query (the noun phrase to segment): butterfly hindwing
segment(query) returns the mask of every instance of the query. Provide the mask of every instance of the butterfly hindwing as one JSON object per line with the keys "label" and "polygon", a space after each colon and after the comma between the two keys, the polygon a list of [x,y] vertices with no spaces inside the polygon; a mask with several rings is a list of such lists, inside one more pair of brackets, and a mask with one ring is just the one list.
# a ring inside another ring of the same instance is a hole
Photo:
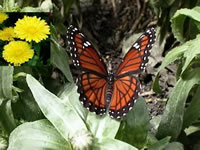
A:
{"label": "butterfly hindwing", "polygon": [[102,78],[97,75],[87,72],[89,73],[85,73],[81,74],[78,80],[78,91],[80,94],[80,100],[84,106],[85,107],[90,111],[100,115],[105,114],[106,110],[105,98],[107,85],[107,81],[103,78]]}
{"label": "butterfly hindwing", "polygon": [[127,115],[127,114],[132,108],[134,104],[135,103],[138,96],[138,92],[140,88],[140,86],[139,81],[133,76],[129,75],[125,76],[124,76],[116,80],[113,85],[113,94],[109,108],[109,115],[114,118],[120,118],[123,116]]}
{"label": "butterfly hindwing", "polygon": [[152,28],[147,30],[146,31],[146,32],[140,36],[136,42],[135,42],[127,53],[124,57],[123,61],[122,62],[119,66],[116,72],[117,75],[119,76],[123,75],[122,76],[126,74],[130,74],[139,73],[143,70],[144,70],[148,61],[148,58],[150,54],[150,50],[152,47],[155,41],[156,35],[155,37],[155,32],[154,28]]}

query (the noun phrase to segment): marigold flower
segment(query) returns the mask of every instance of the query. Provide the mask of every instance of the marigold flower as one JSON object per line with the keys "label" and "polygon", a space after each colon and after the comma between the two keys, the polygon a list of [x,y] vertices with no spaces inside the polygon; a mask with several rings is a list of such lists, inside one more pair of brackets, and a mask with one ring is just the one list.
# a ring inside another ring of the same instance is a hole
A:
{"label": "marigold flower", "polygon": [[29,16],[24,16],[24,18],[22,19],[17,19],[19,20],[15,23],[16,25],[14,29],[15,32],[18,38],[23,39],[24,39],[29,42],[33,40],[34,41],[37,43],[44,39],[46,39],[50,33],[50,29],[49,25],[44,21],[46,20],[41,20],[41,18],[37,18],[36,16],[31,17]]}
{"label": "marigold flower", "polygon": [[9,16],[5,13],[0,13],[0,24],[2,24],[8,17]]}
{"label": "marigold flower", "polygon": [[33,57],[34,52],[30,45],[26,42],[22,41],[12,41],[10,42],[6,45],[4,47],[3,54],[3,58],[8,62],[12,64],[14,64],[14,66],[19,66],[24,63],[26,62]]}
{"label": "marigold flower", "polygon": [[15,29],[11,27],[7,27],[2,30],[0,30],[0,40],[7,41],[15,40],[14,39],[15,35],[14,30]]}

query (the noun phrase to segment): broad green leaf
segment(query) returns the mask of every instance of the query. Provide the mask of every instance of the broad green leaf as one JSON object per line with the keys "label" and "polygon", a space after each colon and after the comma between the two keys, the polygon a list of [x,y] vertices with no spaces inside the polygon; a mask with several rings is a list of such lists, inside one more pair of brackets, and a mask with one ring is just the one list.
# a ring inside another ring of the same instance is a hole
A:
{"label": "broad green leaf", "polygon": [[186,17],[188,17],[193,20],[199,22],[200,22],[200,12],[198,11],[199,7],[195,7],[197,8],[189,9],[186,8],[178,10],[172,18],[171,21],[172,31],[174,35],[177,40],[183,43],[185,41],[184,36],[184,24]]}
{"label": "broad green leaf", "polygon": [[13,129],[17,126],[14,118],[12,109],[11,104],[11,100],[7,100],[9,101],[4,101],[0,107],[0,122],[2,123],[0,123],[4,129],[5,132],[6,130],[7,134],[10,134]]}
{"label": "broad green leaf", "polygon": [[38,121],[25,123],[17,127],[11,134],[9,138],[9,145],[8,150],[42,150],[46,149],[53,150],[71,150],[70,144],[61,136],[48,120],[40,120]]}
{"label": "broad green leaf", "polygon": [[[21,89],[22,89],[22,92],[18,93],[20,97],[20,101],[17,106],[15,104],[13,108],[17,110],[16,111],[18,114],[19,112],[23,114],[24,117],[22,118],[25,119],[27,121],[33,121],[44,118],[44,117],[41,111],[32,94],[29,88],[28,87],[27,83],[25,79],[26,75],[26,73],[31,74],[33,74],[33,67],[26,66],[22,66],[20,67],[16,67],[14,71],[14,77],[16,80],[16,86]],[[18,77],[16,77],[20,75],[20,74],[23,76]]]}
{"label": "broad green leaf", "polygon": [[26,79],[29,87],[35,99],[43,113],[47,118],[54,126],[66,140],[74,135],[75,135],[80,131],[87,131],[87,129],[83,121],[79,116],[77,112],[75,112],[71,106],[67,105],[64,104],[58,97],[51,93],[47,90],[35,79],[30,75],[27,75]]}
{"label": "broad green leaf", "polygon": [[189,46],[191,45],[191,41],[187,42],[184,44],[173,49],[166,55],[164,60],[158,70],[158,72],[159,72],[167,66],[173,62],[178,59],[182,56],[183,56],[183,55],[185,51],[189,50]]}
{"label": "broad green leaf", "polygon": [[96,150],[138,150],[138,149],[126,143],[116,139],[108,138],[103,138],[105,139],[101,139],[100,141],[94,143],[93,148],[94,150],[98,149]]}
{"label": "broad green leaf", "polygon": [[117,135],[117,138],[128,143],[137,147],[140,149],[144,147],[146,145],[148,132],[150,125],[149,121],[150,119],[148,113],[147,106],[144,99],[141,97],[139,97],[132,111],[130,111],[128,115],[125,119],[124,122],[125,122],[125,126],[123,128],[123,123],[121,126],[119,131]]}
{"label": "broad green leaf", "polygon": [[163,150],[168,144],[170,140],[170,137],[166,137],[161,140],[150,146],[148,150]]}
{"label": "broad green leaf", "polygon": [[13,67],[9,66],[1,66],[0,69],[0,106],[1,104],[2,103],[4,99],[12,99],[12,91],[13,75]]}
{"label": "broad green leaf", "polygon": [[184,114],[183,123],[183,129],[187,127],[197,120],[200,116],[200,108],[199,110],[200,106],[200,85],[196,91],[195,95],[193,97],[191,102],[187,108]]}
{"label": "broad green leaf", "polygon": [[69,58],[65,50],[53,39],[52,38],[51,47],[51,63],[57,67],[59,69],[60,69],[67,79],[68,81],[73,82],[73,80],[72,75],[70,70],[68,60],[69,62]]}
{"label": "broad green leaf", "polygon": [[103,116],[97,116],[96,114],[92,113],[88,113],[87,119],[86,122],[87,123],[90,130],[96,138],[100,138],[98,139],[105,138],[114,138],[116,135],[120,125],[120,121],[118,121],[114,119],[113,119],[107,114]]}
{"label": "broad green leaf", "polygon": [[187,50],[187,51],[184,52],[184,56],[186,59],[182,69],[182,73],[184,72],[194,58],[200,54],[199,44],[200,42],[200,34],[198,35],[197,35],[196,39],[190,41],[190,44]]}
{"label": "broad green leaf", "polygon": [[184,150],[184,148],[183,144],[182,144],[178,142],[173,142],[171,143],[170,143],[166,146],[164,150]]}
{"label": "broad green leaf", "polygon": [[77,92],[77,86],[73,83],[67,83],[64,87],[62,91],[61,90],[59,94],[58,94],[60,98],[61,99],[62,99],[64,104],[69,105],[74,109],[74,111],[78,112],[78,113],[84,121],[86,119],[88,112],[89,111],[85,108],[83,106],[80,102],[79,98],[79,94]]}
{"label": "broad green leaf", "polygon": [[182,129],[183,119],[184,112],[185,102],[188,96],[189,92],[193,86],[195,84],[199,84],[200,82],[200,78],[199,73],[200,75],[200,69],[195,69],[185,74],[184,78],[180,78],[176,84],[170,96],[163,115],[156,135],[159,139],[163,138],[167,136],[171,136],[173,138],[171,139],[176,139],[180,133],[181,129]]}

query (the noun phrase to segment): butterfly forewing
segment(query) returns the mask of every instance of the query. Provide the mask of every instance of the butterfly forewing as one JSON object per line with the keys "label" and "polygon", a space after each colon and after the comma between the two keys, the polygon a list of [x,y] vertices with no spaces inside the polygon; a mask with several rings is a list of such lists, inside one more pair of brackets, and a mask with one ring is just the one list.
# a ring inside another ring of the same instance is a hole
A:
{"label": "butterfly forewing", "polygon": [[155,32],[154,28],[150,28],[152,29],[148,29],[145,33],[141,35],[138,39],[132,46],[125,56],[122,62],[119,66],[116,72],[116,75],[121,76],[129,74],[138,73],[145,69],[146,65],[148,61],[148,58],[150,54],[150,50],[155,41]]}
{"label": "butterfly forewing", "polygon": [[70,55],[71,55],[74,66],[83,70],[97,73],[103,76],[107,76],[107,71],[106,67],[104,63],[97,52],[86,38],[76,27],[70,26],[68,29],[67,36],[68,42],[70,49]]}

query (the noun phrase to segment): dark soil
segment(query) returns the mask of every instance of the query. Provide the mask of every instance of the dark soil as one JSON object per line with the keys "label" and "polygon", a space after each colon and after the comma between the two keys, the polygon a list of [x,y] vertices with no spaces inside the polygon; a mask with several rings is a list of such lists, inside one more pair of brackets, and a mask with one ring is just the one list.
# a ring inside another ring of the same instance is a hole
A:
{"label": "dark soil", "polygon": [[[136,1],[127,0],[126,2],[118,0],[118,1],[110,0],[112,1],[105,0],[88,3],[80,3],[80,12],[76,18],[81,18],[77,24],[82,32],[88,37],[88,39],[100,53],[100,56],[106,60],[104,61],[112,60],[114,70],[118,65],[120,61],[123,57],[121,54],[123,42],[125,40],[130,36],[136,33],[143,32],[148,28],[156,25],[156,18],[154,14],[148,4],[143,0],[134,0]],[[164,70],[164,77],[161,72],[162,79],[160,79],[160,83],[161,87],[165,92],[162,94],[156,94],[152,89],[153,81],[157,73],[157,70],[161,63],[163,59],[163,49],[157,42],[157,46],[154,46],[152,54],[152,62],[147,66],[147,70],[140,74],[139,77],[142,86],[141,95],[146,99],[151,117],[156,116],[162,114],[164,109],[170,88],[172,88],[175,82],[174,74],[175,70],[172,69]],[[75,68],[73,73],[76,74]]]}

